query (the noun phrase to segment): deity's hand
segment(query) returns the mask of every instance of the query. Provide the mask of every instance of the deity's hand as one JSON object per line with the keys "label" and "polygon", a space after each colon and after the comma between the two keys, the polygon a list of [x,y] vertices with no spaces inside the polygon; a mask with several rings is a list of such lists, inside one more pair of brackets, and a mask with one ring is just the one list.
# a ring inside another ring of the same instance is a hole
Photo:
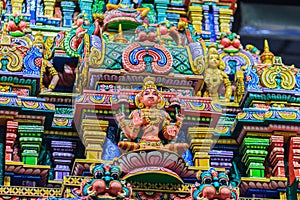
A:
{"label": "deity's hand", "polygon": [[178,123],[182,123],[184,119],[184,115],[180,114],[176,114],[176,120]]}
{"label": "deity's hand", "polygon": [[182,123],[184,119],[184,115],[178,114],[176,114],[176,121],[175,126],[179,128],[180,129],[182,125]]}
{"label": "deity's hand", "polygon": [[140,116],[138,112],[134,112],[132,116],[132,121],[134,125],[134,126],[138,127],[142,125],[144,122],[142,118]]}
{"label": "deity's hand", "polygon": [[119,113],[115,115],[117,121],[120,123],[125,121],[125,115],[122,111],[122,113]]}
{"label": "deity's hand", "polygon": [[166,139],[174,139],[176,136],[178,132],[178,127],[172,125],[168,125],[167,128],[167,132],[168,138]]}

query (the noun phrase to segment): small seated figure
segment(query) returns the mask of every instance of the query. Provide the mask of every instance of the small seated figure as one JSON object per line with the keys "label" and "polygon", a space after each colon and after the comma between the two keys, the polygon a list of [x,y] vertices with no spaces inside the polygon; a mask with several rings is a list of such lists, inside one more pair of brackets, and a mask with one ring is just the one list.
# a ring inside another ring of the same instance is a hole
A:
{"label": "small seated figure", "polygon": [[140,5],[142,1],[140,0],[136,0],[132,2],[130,1],[132,0],[120,0],[120,2],[117,1],[119,0],[109,0],[109,1],[106,5],[107,10],[113,10],[121,8],[122,9],[134,10],[140,13],[141,17],[145,17],[148,13],[151,10],[148,8],[141,8]]}
{"label": "small seated figure", "polygon": [[11,35],[16,37],[23,36],[27,33],[30,33],[31,31],[31,30],[24,19],[22,18],[24,17],[17,14],[14,15],[10,16],[8,20],[4,25],[3,30],[4,32],[8,32]]}
{"label": "small seated figure", "polygon": [[[40,67],[40,77],[41,75],[40,82],[40,87],[42,92],[52,92],[55,88],[59,80],[59,76],[58,73],[51,62],[45,58],[45,49],[44,38],[43,34],[39,32],[35,36],[34,42],[33,43],[33,47],[37,48],[40,52],[43,55],[39,63],[37,60],[36,64]],[[49,85],[47,89],[44,84],[44,79],[46,74],[48,74],[52,77]]]}
{"label": "small seated figure", "polygon": [[167,20],[164,21],[159,23],[157,27],[158,27],[159,32],[160,44],[163,45],[176,45],[181,46],[182,44],[181,38],[179,32],[178,33],[178,28],[171,22]]}
{"label": "small seated figure", "polygon": [[156,27],[144,25],[140,25],[142,26],[137,27],[135,31],[137,40],[138,42],[147,43],[153,43],[157,42],[157,31]]}
{"label": "small seated figure", "polygon": [[173,125],[171,125],[171,118],[167,112],[162,109],[165,103],[164,98],[160,92],[158,91],[153,79],[148,77],[144,81],[143,90],[135,96],[135,104],[139,109],[134,110],[129,116],[130,120],[129,124],[126,123],[124,113],[116,114],[116,120],[118,121],[122,131],[126,137],[130,140],[136,140],[139,136],[140,132],[142,133],[142,137],[138,143],[135,142],[121,141],[117,144],[121,149],[129,151],[133,150],[151,148],[157,148],[171,150],[176,152],[180,155],[188,149],[188,144],[184,143],[180,143],[164,144],[159,136],[160,130],[162,129],[163,138],[169,141],[175,139],[181,127],[183,119],[184,119],[182,115],[178,114],[176,116],[176,123]]}
{"label": "small seated figure", "polygon": [[207,61],[207,66],[205,70],[204,77],[205,88],[204,97],[211,97],[215,101],[219,101],[219,90],[223,83],[225,87],[225,96],[226,102],[229,102],[232,94],[232,88],[231,83],[227,74],[219,68],[220,66],[220,57],[217,51],[216,46],[212,44],[208,48],[208,53],[206,63]]}

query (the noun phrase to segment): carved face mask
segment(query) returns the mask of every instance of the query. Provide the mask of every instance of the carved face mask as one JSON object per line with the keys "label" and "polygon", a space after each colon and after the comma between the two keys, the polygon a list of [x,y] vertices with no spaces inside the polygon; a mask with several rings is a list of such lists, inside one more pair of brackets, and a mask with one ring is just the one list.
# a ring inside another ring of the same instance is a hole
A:
{"label": "carved face mask", "polygon": [[214,68],[215,69],[216,67],[217,69],[220,63],[219,59],[219,55],[217,54],[213,54],[209,56],[209,61],[208,59],[209,65],[210,68]]}

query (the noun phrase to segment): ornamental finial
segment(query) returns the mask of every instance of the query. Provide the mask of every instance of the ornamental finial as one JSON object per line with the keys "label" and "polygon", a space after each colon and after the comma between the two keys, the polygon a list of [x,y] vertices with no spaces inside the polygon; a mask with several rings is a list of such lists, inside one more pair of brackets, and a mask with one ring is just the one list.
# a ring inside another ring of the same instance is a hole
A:
{"label": "ornamental finial", "polygon": [[274,54],[271,52],[270,51],[269,47],[268,42],[266,39],[264,42],[264,51],[261,56],[260,58],[262,63],[268,65],[273,65]]}

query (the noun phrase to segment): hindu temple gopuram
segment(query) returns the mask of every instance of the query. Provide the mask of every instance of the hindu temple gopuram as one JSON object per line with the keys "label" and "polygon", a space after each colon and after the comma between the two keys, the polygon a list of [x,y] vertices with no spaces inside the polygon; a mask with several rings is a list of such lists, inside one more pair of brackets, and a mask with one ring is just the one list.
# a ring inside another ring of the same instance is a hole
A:
{"label": "hindu temple gopuram", "polygon": [[236,0],[50,0],[2,0],[1,4],[0,65],[0,200],[55,200],[74,199],[97,200],[108,199],[129,200],[202,200],[300,199],[300,71],[297,67],[284,64],[284,58],[274,55],[269,48],[273,45],[266,40],[262,50],[250,44],[241,44],[240,36],[232,31],[233,16],[236,9]]}

